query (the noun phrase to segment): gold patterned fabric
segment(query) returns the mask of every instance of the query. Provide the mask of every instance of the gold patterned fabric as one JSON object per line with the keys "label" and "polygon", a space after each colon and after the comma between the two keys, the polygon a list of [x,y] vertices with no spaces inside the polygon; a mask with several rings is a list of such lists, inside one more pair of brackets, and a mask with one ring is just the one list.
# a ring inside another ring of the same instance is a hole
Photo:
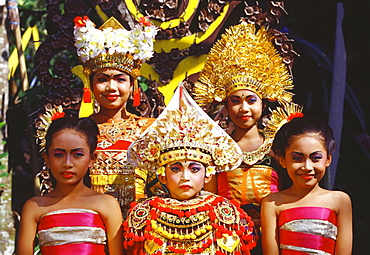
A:
{"label": "gold patterned fabric", "polygon": [[250,219],[244,211],[240,209],[239,205],[221,197],[210,193],[205,193],[192,199],[181,201],[171,198],[153,197],[135,206],[132,210],[127,220],[124,224],[125,236],[124,246],[128,250],[128,254],[140,253],[149,254],[216,254],[219,252],[226,254],[241,254],[241,252],[252,249],[255,245],[252,235],[253,229]]}
{"label": "gold patterned fabric", "polygon": [[147,180],[148,172],[143,169],[136,168],[127,162],[127,148],[155,119],[149,118],[139,117],[130,113],[128,118],[115,121],[107,117],[97,114],[90,116],[98,125],[100,133],[98,139],[97,152],[97,158],[95,164],[90,170],[91,188],[100,193],[112,194],[119,202],[124,216],[129,208],[130,203],[145,196],[145,183],[154,181],[152,193],[160,192],[161,186],[154,180],[155,176],[150,175],[152,179]]}
{"label": "gold patterned fabric", "polygon": [[243,205],[250,204],[260,204],[263,198],[272,192],[278,192],[278,177],[276,172],[272,166],[272,159],[265,155],[264,160],[255,164],[255,165],[250,166],[243,164],[235,170],[219,174],[218,179],[218,194],[227,198],[237,201]]}

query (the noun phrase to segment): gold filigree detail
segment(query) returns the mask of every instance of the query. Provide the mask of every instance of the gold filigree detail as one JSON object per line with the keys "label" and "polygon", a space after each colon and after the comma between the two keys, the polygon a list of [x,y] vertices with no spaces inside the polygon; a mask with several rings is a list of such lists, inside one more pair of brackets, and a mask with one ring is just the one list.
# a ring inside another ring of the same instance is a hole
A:
{"label": "gold filigree detail", "polygon": [[176,91],[171,101],[167,107],[157,119],[153,123],[128,149],[128,160],[135,166],[155,172],[160,167],[174,161],[186,159],[200,162],[208,166],[215,166],[215,172],[227,171],[234,169],[241,164],[241,149],[233,139],[214,121],[200,108],[190,96],[181,83]]}
{"label": "gold filigree detail", "polygon": [[269,117],[265,120],[264,124],[265,126],[262,132],[264,137],[264,142],[257,150],[250,152],[243,152],[243,162],[249,165],[253,165],[260,160],[267,154],[268,154],[270,150],[276,133],[284,124],[288,122],[291,116],[297,113],[302,113],[303,107],[297,104],[291,102],[289,103],[284,103],[279,107],[278,107],[272,111]]}
{"label": "gold filigree detail", "polygon": [[232,93],[237,90],[246,89],[253,91],[262,98],[282,102],[290,102],[293,94],[287,90],[293,90],[292,79],[290,73],[282,58],[274,47],[272,42],[273,36],[269,33],[267,28],[261,27],[257,32],[255,25],[242,21],[239,25],[233,26],[226,30],[221,39],[214,44],[208,56],[207,61],[199,77],[198,82],[195,83],[194,92],[196,102],[203,106],[214,101],[219,102],[223,101]]}

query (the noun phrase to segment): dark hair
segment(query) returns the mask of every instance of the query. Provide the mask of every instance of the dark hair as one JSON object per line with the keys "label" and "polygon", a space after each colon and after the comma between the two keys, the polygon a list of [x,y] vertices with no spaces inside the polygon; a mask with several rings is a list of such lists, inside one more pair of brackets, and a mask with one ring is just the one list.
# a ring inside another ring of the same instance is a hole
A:
{"label": "dark hair", "polygon": [[58,132],[64,130],[73,130],[85,135],[88,145],[90,149],[90,154],[93,154],[96,148],[97,144],[97,136],[99,132],[98,128],[96,124],[92,119],[88,118],[84,118],[72,117],[68,116],[54,120],[51,124],[47,132],[45,139],[46,141],[45,148],[46,154],[50,146],[53,135]]}
{"label": "dark hair", "polygon": [[272,149],[277,156],[281,157],[285,156],[285,152],[291,143],[294,137],[297,136],[308,133],[314,133],[318,134],[321,138],[328,155],[332,155],[334,151],[336,144],[333,136],[333,132],[329,125],[325,123],[318,119],[309,117],[304,117],[300,118],[296,118],[285,124],[280,128],[276,134],[273,142]]}

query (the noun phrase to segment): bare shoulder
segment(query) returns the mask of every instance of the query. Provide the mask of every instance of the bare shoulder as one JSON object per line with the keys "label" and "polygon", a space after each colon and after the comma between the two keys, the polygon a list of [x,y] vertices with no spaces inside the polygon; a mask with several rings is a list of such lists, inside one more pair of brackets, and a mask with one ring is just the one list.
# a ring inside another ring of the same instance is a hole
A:
{"label": "bare shoulder", "polygon": [[114,210],[120,209],[118,201],[112,196],[108,194],[104,194],[96,193],[91,197],[92,201],[90,201],[94,204],[95,210],[99,212],[104,215],[104,214],[108,214],[112,212]]}
{"label": "bare shoulder", "polygon": [[264,198],[262,202],[264,203],[268,203],[273,202],[276,204],[281,204],[285,201],[286,197],[286,195],[284,191],[279,191],[281,192],[271,193]]}
{"label": "bare shoulder", "polygon": [[118,205],[118,201],[111,195],[107,194],[99,194],[101,195],[100,199],[102,199],[106,202],[105,203],[113,205]]}
{"label": "bare shoulder", "polygon": [[44,214],[45,209],[48,205],[47,201],[48,199],[44,197],[40,196],[36,196],[27,200],[25,204],[23,206],[21,216],[22,216],[26,215],[31,218],[37,219],[43,214]]}
{"label": "bare shoulder", "polygon": [[262,203],[266,203],[275,201],[278,197],[279,199],[279,193],[281,192],[276,192],[278,193],[271,193],[267,195],[267,196],[263,198]]}
{"label": "bare shoulder", "polygon": [[26,201],[23,207],[25,209],[31,209],[39,207],[41,201],[42,204],[44,199],[42,197],[36,196],[31,198]]}
{"label": "bare shoulder", "polygon": [[339,204],[343,204],[344,206],[344,204],[351,205],[351,200],[350,196],[346,193],[342,191],[332,191],[333,198],[336,202],[337,200]]}
{"label": "bare shoulder", "polygon": [[325,207],[329,207],[337,213],[347,210],[347,211],[351,210],[352,204],[350,197],[348,194],[342,191],[323,190],[323,192],[321,196],[320,197],[320,205]]}
{"label": "bare shoulder", "polygon": [[325,190],[325,192],[328,198],[331,200],[335,201],[339,203],[347,203],[351,201],[350,196],[346,193],[342,191],[339,191]]}

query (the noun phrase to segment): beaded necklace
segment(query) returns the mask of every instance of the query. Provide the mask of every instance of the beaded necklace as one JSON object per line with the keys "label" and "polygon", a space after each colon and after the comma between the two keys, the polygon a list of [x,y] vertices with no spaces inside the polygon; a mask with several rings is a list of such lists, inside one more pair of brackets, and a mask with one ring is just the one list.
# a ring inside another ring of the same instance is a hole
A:
{"label": "beaded necklace", "polygon": [[249,216],[240,208],[238,204],[216,195],[208,193],[189,200],[181,201],[174,199],[157,197],[151,198],[131,209],[130,214],[127,220],[124,224],[125,238],[124,245],[126,249],[136,243],[142,243],[146,253],[149,254],[160,255],[164,253],[169,254],[237,254],[241,254],[243,251],[252,249],[255,245],[252,234],[254,225]]}

